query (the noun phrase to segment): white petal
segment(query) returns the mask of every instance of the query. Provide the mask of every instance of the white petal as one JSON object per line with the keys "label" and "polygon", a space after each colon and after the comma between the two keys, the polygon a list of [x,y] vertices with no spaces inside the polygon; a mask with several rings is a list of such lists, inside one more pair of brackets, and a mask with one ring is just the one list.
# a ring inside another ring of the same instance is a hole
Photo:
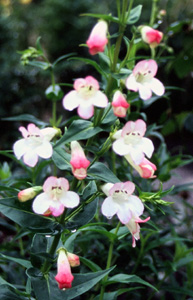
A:
{"label": "white petal", "polygon": [[48,127],[47,128],[41,129],[41,133],[44,135],[44,139],[48,141],[49,141],[57,134],[58,130],[54,128]]}
{"label": "white petal", "polygon": [[131,146],[130,148],[130,146],[125,144],[124,141],[124,140],[125,139],[121,138],[119,139],[114,142],[112,148],[113,146],[113,151],[118,154],[122,156],[128,154],[130,151]]}
{"label": "white petal", "polygon": [[43,214],[47,211],[49,207],[51,202],[49,198],[46,193],[42,193],[38,195],[34,200],[32,206],[33,211],[38,214]]}
{"label": "white petal", "polygon": [[154,78],[152,78],[150,83],[148,84],[151,84],[151,89],[156,95],[161,96],[164,94],[165,90],[165,88],[163,84],[158,79]]}
{"label": "white petal", "polygon": [[129,198],[128,205],[133,214],[134,215],[139,216],[143,213],[144,207],[144,206],[141,200],[136,196],[131,195],[130,197],[129,195]]}
{"label": "white petal", "polygon": [[42,158],[46,159],[51,157],[53,152],[52,145],[48,142],[44,142],[42,145],[38,146],[35,150],[38,156],[40,156]]}
{"label": "white petal", "polygon": [[63,104],[64,108],[70,111],[71,111],[79,106],[80,102],[80,98],[77,92],[78,91],[72,91],[68,93],[63,99]]}
{"label": "white petal", "polygon": [[135,91],[138,91],[139,86],[136,80],[134,75],[132,73],[126,80],[126,84],[125,82],[127,89],[137,92]]}
{"label": "white petal", "polygon": [[[135,164],[139,165],[142,161],[144,157],[144,155],[141,149],[141,146],[138,150],[137,148],[138,147],[134,148],[133,147],[132,151],[129,152],[131,153],[129,153],[131,157]],[[127,155],[125,157],[127,160]]]}
{"label": "white petal", "polygon": [[94,106],[89,104],[90,105],[86,106],[84,104],[84,106],[80,104],[80,106],[78,108],[78,113],[80,117],[84,119],[88,119],[92,117],[94,113]]}
{"label": "white petal", "polygon": [[154,150],[154,146],[152,142],[149,138],[143,137],[141,140],[141,144],[143,151],[147,156],[149,158],[151,157]]}
{"label": "white petal", "polygon": [[104,194],[105,193],[108,197],[110,189],[112,188],[114,184],[112,183],[107,183],[102,186],[101,187],[101,188]]}
{"label": "white petal", "polygon": [[118,204],[113,201],[112,197],[107,197],[102,204],[101,208],[102,214],[106,216],[106,217],[110,217],[110,218],[117,213],[119,206],[118,208]]}
{"label": "white petal", "polygon": [[13,148],[14,153],[17,158],[18,159],[19,159],[24,155],[28,148],[26,142],[26,140],[25,139],[21,139],[14,143]]}
{"label": "white petal", "polygon": [[97,91],[91,99],[92,99],[92,102],[94,106],[101,107],[103,108],[107,106],[108,102],[108,100],[105,94],[100,91]]}
{"label": "white petal", "polygon": [[114,139],[118,139],[121,138],[122,130],[123,129],[116,131],[116,132],[113,136]]}
{"label": "white petal", "polygon": [[32,167],[33,167],[37,164],[38,160],[38,155],[33,151],[28,151],[25,155],[24,153],[23,159],[24,163],[29,166]]}
{"label": "white petal", "polygon": [[65,197],[64,195],[61,199],[60,197],[60,201],[63,205],[64,204],[65,207],[69,208],[73,208],[77,206],[78,206],[78,205],[80,201],[78,194],[74,192],[70,191],[69,191],[65,193]]}
{"label": "white petal", "polygon": [[121,223],[125,224],[128,223],[132,216],[131,212],[128,206],[127,208],[126,205],[122,205],[124,206],[120,206],[118,211],[117,214],[118,217],[121,222]]}
{"label": "white petal", "polygon": [[148,86],[140,84],[139,89],[139,94],[141,99],[146,100],[150,98],[151,98],[152,94],[151,90]]}

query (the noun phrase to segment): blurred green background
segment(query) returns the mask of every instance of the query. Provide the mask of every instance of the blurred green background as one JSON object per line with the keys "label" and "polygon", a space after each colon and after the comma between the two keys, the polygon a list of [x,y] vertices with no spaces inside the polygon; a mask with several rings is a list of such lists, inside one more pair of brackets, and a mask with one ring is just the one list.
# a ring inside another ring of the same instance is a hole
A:
{"label": "blurred green background", "polygon": [[[84,44],[96,19],[80,15],[84,13],[109,13],[116,14],[116,1],[110,0],[103,1],[85,0],[72,1],[68,0],[0,0],[0,98],[1,102],[0,111],[1,117],[15,116],[24,113],[30,113],[46,121],[50,119],[51,104],[45,97],[44,91],[50,84],[50,78],[47,73],[34,67],[21,65],[18,52],[35,45],[37,38],[41,35],[41,43],[48,59],[52,62],[60,56],[74,51],[80,56],[91,58],[86,47],[79,45]],[[192,16],[193,2],[188,0],[160,0],[159,4],[160,8],[166,10],[166,14],[159,23],[159,30],[163,31],[168,40],[169,52],[163,53],[163,55],[171,58],[162,60],[159,70],[159,78],[168,87],[174,86],[180,89],[168,89],[168,99],[161,99],[145,109],[150,122],[155,122],[163,126],[162,133],[172,141],[180,136],[181,144],[185,145],[185,151],[189,154],[192,150],[193,144],[188,142],[192,139],[193,131],[192,79],[193,75],[193,29]],[[56,71],[57,82],[72,83],[74,78],[87,76],[91,71],[94,76],[98,76],[92,68],[79,61],[60,62]],[[17,129],[19,124],[15,122],[2,122],[3,134],[1,138],[0,150],[9,149],[18,134]],[[135,0],[134,5],[143,4],[142,15],[137,25],[148,23],[151,11],[151,0]],[[112,24],[109,30],[116,31],[116,27]],[[63,87],[63,91],[66,92],[70,89]],[[148,55],[145,48],[143,54]],[[62,109],[59,103],[58,110]],[[130,32],[128,27],[128,37]]]}

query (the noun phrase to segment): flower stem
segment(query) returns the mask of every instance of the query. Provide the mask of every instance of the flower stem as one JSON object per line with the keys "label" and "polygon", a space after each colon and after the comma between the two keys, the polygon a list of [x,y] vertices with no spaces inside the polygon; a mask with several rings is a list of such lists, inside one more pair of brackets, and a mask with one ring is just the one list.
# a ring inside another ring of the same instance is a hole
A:
{"label": "flower stem", "polygon": [[[111,263],[113,254],[114,243],[115,239],[111,240],[109,248],[108,257],[107,259],[106,270],[110,268],[111,267]],[[104,295],[105,291],[105,284],[108,278],[108,275],[106,275],[103,280],[103,284],[101,288],[100,295],[100,296],[99,300],[103,300]],[[118,231],[120,227],[121,223],[119,222],[117,226],[114,234],[117,235]]]}
{"label": "flower stem", "polygon": [[150,21],[150,26],[152,27],[154,23],[156,18],[157,8],[157,4],[158,0],[152,0],[152,7]]}
{"label": "flower stem", "polygon": [[[55,235],[51,246],[49,252],[50,255],[54,255],[55,252],[57,247],[60,240],[61,234],[56,234],[58,235]],[[47,259],[43,265],[41,270],[43,274],[47,274],[51,266],[50,262]]]}

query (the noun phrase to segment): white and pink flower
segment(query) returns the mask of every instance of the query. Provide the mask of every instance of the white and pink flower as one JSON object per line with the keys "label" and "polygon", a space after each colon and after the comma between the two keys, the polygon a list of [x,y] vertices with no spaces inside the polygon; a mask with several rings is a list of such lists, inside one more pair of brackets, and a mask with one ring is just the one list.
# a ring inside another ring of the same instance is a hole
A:
{"label": "white and pink flower", "polygon": [[129,155],[125,156],[125,157],[132,167],[138,172],[141,177],[146,179],[151,178],[155,178],[156,176],[155,177],[154,173],[157,169],[156,165],[150,162],[148,159],[144,158],[143,159],[141,163],[139,165],[135,164]]}
{"label": "white and pink flower", "polygon": [[164,85],[156,78],[154,78],[157,72],[158,68],[156,61],[155,61],[151,59],[149,60],[145,60],[138,62],[134,68],[132,73],[126,80],[126,85],[127,89],[131,90],[136,92],[139,91],[139,95],[141,99],[146,100],[152,97],[152,92],[159,96],[163,95],[165,91]]}
{"label": "white and pink flower", "polygon": [[144,207],[143,203],[142,202],[137,196],[133,195],[132,195],[135,189],[135,185],[132,182],[128,181],[127,182],[123,182],[112,184],[113,183],[108,183],[103,186],[102,187],[103,192],[107,195],[107,197],[104,201],[101,208],[102,212],[102,214],[109,218],[113,217],[116,213],[121,223],[126,224],[129,222],[133,215],[139,216],[143,213]]}
{"label": "white and pink flower", "polygon": [[107,27],[107,22],[100,20],[93,28],[86,43],[88,45],[89,49],[89,53],[92,55],[94,55],[100,52],[104,52],[105,47],[108,42],[107,35],[108,25]]}
{"label": "white and pink flower", "polygon": [[58,250],[59,253],[57,263],[57,274],[55,277],[55,279],[58,283],[59,288],[64,290],[72,287],[72,282],[74,279],[74,277],[71,272],[71,267],[77,266],[80,264],[79,259],[80,258],[76,255],[68,252],[64,249],[62,248]]}
{"label": "white and pink flower", "polygon": [[53,176],[49,176],[44,183],[43,188],[44,192],[40,194],[34,199],[32,208],[34,212],[38,214],[47,215],[51,214],[56,217],[60,216],[64,211],[65,208],[72,208],[76,207],[79,203],[80,200],[78,194],[72,191],[69,191],[69,183],[67,179],[63,178],[58,178]]}
{"label": "white and pink flower", "polygon": [[153,48],[157,47],[160,43],[163,38],[163,33],[160,31],[154,29],[148,26],[141,26],[140,30],[141,30],[142,39],[145,43],[149,44],[150,47]]}
{"label": "white and pink flower", "polygon": [[127,112],[127,110],[130,106],[130,105],[126,100],[126,99],[123,94],[119,91],[117,90],[114,95],[113,98],[112,104],[114,115],[118,117],[125,117]]}
{"label": "white and pink flower", "polygon": [[150,217],[147,218],[143,220],[137,216],[133,215],[132,216],[132,217],[127,224],[125,224],[131,233],[132,235],[132,247],[136,247],[136,240],[139,240],[140,238],[140,228],[139,223],[144,223],[148,221],[149,221]]}
{"label": "white and pink flower", "polygon": [[56,135],[57,135],[58,131],[57,129],[49,127],[48,128],[40,129],[36,126],[34,124],[30,123],[27,127],[27,129],[22,126],[18,128],[22,134],[23,138],[18,141],[14,143],[13,148],[14,154],[16,155],[17,159],[21,159],[22,156],[25,164],[31,167],[33,167],[37,164],[38,160],[38,156],[44,159],[48,159],[52,156],[53,150],[50,140]]}
{"label": "white and pink flower", "polygon": [[71,111],[77,108],[78,114],[81,118],[86,119],[88,119],[92,117],[94,113],[94,106],[102,108],[106,107],[108,103],[108,100],[105,94],[99,90],[99,84],[97,80],[91,76],[87,76],[86,78],[80,78],[75,80],[74,85],[74,90],[69,92],[63,99],[63,105],[65,109]]}
{"label": "white and pink flower", "polygon": [[152,141],[144,136],[144,135],[146,131],[146,124],[143,120],[139,119],[136,122],[130,121],[126,123],[122,130],[117,131],[113,136],[113,138],[117,139],[113,144],[113,148],[114,152],[121,156],[125,156],[127,160],[127,156],[133,160],[134,164],[139,165],[143,160],[145,156],[145,155],[150,158],[151,157],[154,150],[154,147]]}
{"label": "white and pink flower", "polygon": [[72,167],[72,171],[74,176],[75,177],[79,180],[86,178],[87,174],[87,169],[90,164],[90,161],[87,159],[83,150],[79,143],[76,141],[72,141],[71,144],[71,158],[70,163]]}

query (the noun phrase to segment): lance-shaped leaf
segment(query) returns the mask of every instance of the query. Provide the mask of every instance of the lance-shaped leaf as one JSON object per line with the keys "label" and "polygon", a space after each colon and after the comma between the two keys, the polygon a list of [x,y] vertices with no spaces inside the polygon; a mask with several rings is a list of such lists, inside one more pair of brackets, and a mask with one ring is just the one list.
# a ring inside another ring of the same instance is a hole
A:
{"label": "lance-shaped leaf", "polygon": [[100,162],[96,162],[89,168],[88,169],[87,174],[89,179],[101,180],[105,182],[115,183],[120,182],[120,181],[112,171],[104,164]]}

